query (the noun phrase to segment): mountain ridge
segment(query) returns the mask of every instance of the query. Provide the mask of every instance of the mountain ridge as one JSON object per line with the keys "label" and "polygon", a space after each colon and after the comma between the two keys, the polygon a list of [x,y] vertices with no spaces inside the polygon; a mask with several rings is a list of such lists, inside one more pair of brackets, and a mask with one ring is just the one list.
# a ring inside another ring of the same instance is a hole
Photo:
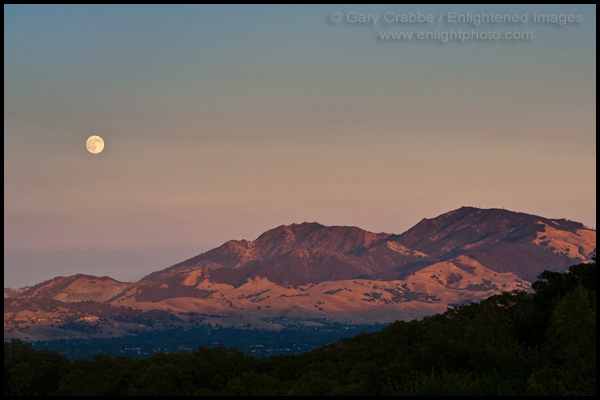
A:
{"label": "mountain ridge", "polygon": [[[79,274],[68,277],[58,277],[23,290],[5,291],[5,337],[62,337],[110,334],[118,335],[163,324],[207,323],[234,326],[251,326],[263,329],[280,329],[281,325],[270,322],[275,318],[323,319],[342,322],[371,323],[417,318],[446,310],[449,306],[482,299],[503,291],[526,290],[538,274],[547,269],[562,272],[570,266],[588,260],[596,245],[596,233],[582,224],[562,219],[552,219],[500,209],[482,209],[463,207],[430,219],[425,218],[402,234],[376,233],[351,226],[327,226],[314,222],[278,226],[263,233],[254,240],[231,240],[213,249],[146,276],[137,282],[120,282],[111,278]],[[94,326],[92,334],[84,330],[89,324]],[[60,322],[63,329],[52,329]],[[122,310],[136,310],[133,315]]]}
{"label": "mountain ridge", "polygon": [[[145,276],[139,281],[164,279],[170,276],[200,268],[215,269],[224,267],[233,269],[274,267],[273,262],[280,267],[282,257],[290,263],[299,262],[300,253],[292,251],[308,249],[312,252],[308,258],[321,256],[324,250],[341,254],[347,257],[333,257],[337,261],[347,263],[349,268],[354,264],[363,263],[363,272],[357,271],[356,276],[369,275],[375,270],[382,276],[393,274],[390,270],[406,267],[407,271],[426,265],[426,261],[448,260],[467,252],[479,259],[487,258],[482,252],[491,250],[496,253],[507,251],[505,242],[519,243],[521,239],[534,241],[551,223],[576,235],[573,231],[590,229],[579,223],[562,219],[558,220],[500,209],[480,209],[472,207],[462,207],[431,219],[425,218],[402,234],[374,233],[351,226],[326,226],[314,222],[279,226],[265,232],[253,241],[241,240],[231,240],[218,247],[165,269]],[[530,281],[550,263],[549,268],[568,268],[574,257],[561,257],[563,265],[557,266],[554,257],[550,257],[538,246],[529,257],[519,257],[526,266],[519,266],[526,269],[526,276]],[[494,267],[502,271],[517,271],[509,266],[509,261],[494,262]],[[389,248],[388,255],[372,254],[377,246]],[[311,276],[295,271],[289,271],[297,275]],[[490,232],[489,225],[497,228]],[[320,280],[315,275],[312,280]],[[590,257],[577,257],[582,260]],[[346,274],[347,279],[354,277]],[[542,225],[536,226],[538,220]]]}

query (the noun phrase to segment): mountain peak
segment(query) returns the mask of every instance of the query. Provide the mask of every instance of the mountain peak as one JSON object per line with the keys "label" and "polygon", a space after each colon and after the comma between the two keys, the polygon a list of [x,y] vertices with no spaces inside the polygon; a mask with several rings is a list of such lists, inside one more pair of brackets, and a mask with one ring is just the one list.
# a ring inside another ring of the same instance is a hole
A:
{"label": "mountain peak", "polygon": [[305,249],[318,249],[344,253],[351,252],[363,247],[368,246],[377,241],[383,240],[390,236],[389,234],[377,234],[352,226],[327,226],[314,222],[305,222],[299,224],[283,225],[268,231],[264,233],[254,242],[261,256],[266,259],[289,252],[294,248]]}
{"label": "mountain peak", "polygon": [[595,233],[581,223],[560,219],[550,219],[530,214],[497,208],[483,209],[472,207],[462,207],[430,219],[425,219],[404,233],[394,238],[395,241],[407,247],[444,260],[465,254],[501,272],[511,271],[516,272],[529,279],[535,279],[536,275],[546,269],[563,269],[574,263],[586,260],[595,246]]}
{"label": "mountain peak", "polygon": [[[305,222],[279,226],[263,233],[254,241],[232,240],[214,249],[166,269],[149,275],[143,279],[158,281],[200,269],[212,271],[216,269],[245,270],[244,274],[274,274],[276,269],[278,277],[294,275],[294,282],[302,282],[302,276],[311,278],[306,282],[316,282],[328,275],[327,268],[334,268],[337,276],[393,276],[420,268],[436,260],[443,261],[465,254],[500,272],[520,272],[529,280],[545,269],[563,269],[577,261],[586,259],[595,246],[595,234],[581,224],[565,220],[553,220],[533,215],[496,208],[487,209],[465,206],[429,219],[424,219],[401,235],[370,232],[354,226],[326,226],[316,222]],[[219,271],[224,276],[235,272]]]}
{"label": "mountain peak", "polygon": [[307,234],[316,230],[324,228],[325,226],[316,222],[304,222],[302,223],[293,223],[289,225],[281,225],[275,228],[268,230],[262,234],[257,238],[257,241],[265,240],[265,238],[287,237],[294,236],[303,236]]}

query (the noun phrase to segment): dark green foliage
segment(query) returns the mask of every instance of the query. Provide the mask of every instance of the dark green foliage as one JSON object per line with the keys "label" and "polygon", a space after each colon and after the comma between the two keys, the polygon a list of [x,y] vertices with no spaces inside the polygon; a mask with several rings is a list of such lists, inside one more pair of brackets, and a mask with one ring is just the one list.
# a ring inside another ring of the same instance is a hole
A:
{"label": "dark green foliage", "polygon": [[582,285],[578,285],[559,300],[553,309],[546,334],[546,338],[541,347],[541,355],[544,362],[543,367],[535,371],[530,378],[530,386],[534,394],[545,395],[595,395],[596,359],[596,292],[587,288]]}
{"label": "dark green foliage", "polygon": [[596,263],[572,266],[567,274],[545,271],[533,285],[534,293],[518,292],[504,293],[473,304],[465,305],[418,321],[396,322],[375,333],[364,333],[300,355],[282,355],[265,359],[259,359],[226,347],[206,348],[172,354],[159,353],[144,359],[97,355],[88,360],[78,359],[70,361],[56,352],[35,349],[17,340],[5,344],[4,395],[229,395],[233,396],[248,395],[424,395],[596,395]]}
{"label": "dark green foliage", "polygon": [[62,371],[69,366],[69,361],[58,353],[45,350],[35,351],[30,344],[26,344],[17,339],[10,342],[4,342],[4,395],[18,395],[27,396],[42,395],[54,392],[63,375]]}

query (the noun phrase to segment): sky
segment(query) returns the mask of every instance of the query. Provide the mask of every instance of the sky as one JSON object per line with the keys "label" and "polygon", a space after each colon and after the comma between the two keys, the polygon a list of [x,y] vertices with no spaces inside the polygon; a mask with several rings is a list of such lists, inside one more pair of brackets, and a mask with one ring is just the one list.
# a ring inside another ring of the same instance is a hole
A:
{"label": "sky", "polygon": [[[262,232],[280,225],[313,221],[326,225],[357,226],[373,232],[402,233],[420,221],[465,206],[501,208],[553,218],[569,218],[596,229],[596,5],[4,5],[4,287],[32,285],[54,277],[83,273],[132,282],[234,239],[255,240]],[[105,139],[105,150],[96,155],[86,151],[85,140],[95,134]]]}

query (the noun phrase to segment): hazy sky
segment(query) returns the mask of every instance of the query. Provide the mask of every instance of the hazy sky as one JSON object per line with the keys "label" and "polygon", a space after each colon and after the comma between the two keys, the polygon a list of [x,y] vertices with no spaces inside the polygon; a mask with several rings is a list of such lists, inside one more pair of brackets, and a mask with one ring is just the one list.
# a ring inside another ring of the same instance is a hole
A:
{"label": "hazy sky", "polygon": [[[4,286],[32,285],[56,276],[84,273],[132,281],[234,239],[253,240],[264,231],[282,224],[316,221],[326,225],[352,225],[376,232],[402,233],[424,217],[430,218],[465,205],[504,208],[554,218],[568,218],[596,228],[596,5],[528,6],[409,6],[405,5],[245,6],[176,6],[4,5]],[[85,139],[94,134],[104,137],[106,148],[96,156],[85,151]],[[428,39],[384,40],[390,34],[430,35]],[[420,15],[435,18],[430,22],[400,22]],[[484,40],[491,37],[532,36],[524,40]]]}

